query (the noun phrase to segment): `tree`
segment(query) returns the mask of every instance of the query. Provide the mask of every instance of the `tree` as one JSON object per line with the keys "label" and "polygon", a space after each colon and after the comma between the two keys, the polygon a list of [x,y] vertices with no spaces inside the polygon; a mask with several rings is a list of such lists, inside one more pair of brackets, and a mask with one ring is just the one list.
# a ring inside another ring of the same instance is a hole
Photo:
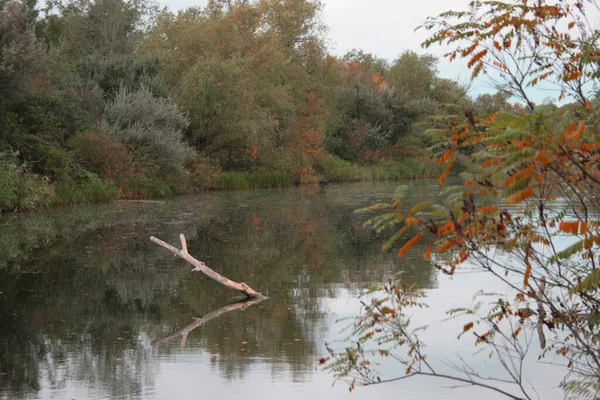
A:
{"label": "tree", "polygon": [[179,110],[178,106],[168,99],[159,99],[153,96],[147,87],[134,91],[124,88],[117,94],[113,102],[108,105],[105,114],[105,122],[112,134],[122,142],[128,145],[137,156],[139,161],[154,172],[168,176],[175,176],[184,172],[184,166],[193,156],[191,150],[183,140],[182,131],[187,128],[189,121],[185,115]]}
{"label": "tree", "polygon": [[555,2],[526,0],[522,2],[494,1],[472,1],[470,11],[449,11],[435,18],[429,18],[423,26],[427,30],[436,29],[435,33],[424,43],[425,47],[438,43],[457,44],[447,55],[451,61],[459,56],[468,60],[469,68],[473,69],[473,78],[485,72],[499,90],[510,94],[525,102],[532,110],[535,106],[528,93],[527,89],[546,81],[560,88],[559,100],[569,95],[585,106],[592,84],[600,77],[598,43],[599,31],[591,24],[588,15],[599,7],[595,0],[586,2],[578,0]]}
{"label": "tree", "polygon": [[[537,337],[541,356],[555,354],[564,359],[565,375],[564,389],[571,395],[596,398],[600,390],[600,336],[600,276],[597,263],[600,250],[600,145],[597,128],[600,118],[597,106],[578,90],[572,92],[581,104],[566,113],[542,111],[522,116],[504,112],[480,120],[468,111],[463,118],[446,118],[445,127],[437,130],[439,161],[447,166],[439,181],[443,184],[457,159],[473,161],[473,169],[462,175],[464,184],[445,189],[447,204],[422,203],[408,210],[402,207],[403,188],[399,188],[392,202],[375,205],[363,211],[384,212],[369,221],[379,229],[395,227],[396,231],[384,247],[388,248],[398,241],[405,242],[397,253],[402,257],[420,241],[429,242],[424,257],[442,272],[451,275],[466,264],[487,272],[506,285],[509,295],[492,294],[474,308],[449,311],[467,318],[462,334],[473,334],[475,344],[487,347],[509,375],[508,382],[497,377],[487,377],[465,364],[452,374],[444,374],[428,361],[423,345],[406,317],[411,309],[420,305],[422,293],[395,280],[387,283],[369,304],[364,304],[364,312],[352,327],[358,343],[341,352],[330,349],[329,367],[340,377],[350,377],[362,384],[376,384],[382,380],[371,363],[374,356],[392,357],[404,366],[405,374],[401,379],[417,375],[436,376],[490,389],[515,399],[532,398],[533,393],[524,386],[522,366],[533,336]],[[574,13],[586,16],[582,3],[506,2],[476,2],[496,12],[478,14],[449,12],[425,25],[440,28],[429,41],[455,44],[458,49],[450,52],[450,57],[468,56],[475,75],[497,67],[486,58],[491,52],[475,50],[487,40],[498,44],[490,57],[510,58],[515,50],[510,41],[535,40],[536,34],[560,60],[568,52],[583,69],[571,74],[572,63],[566,59],[556,74],[565,93],[581,87],[582,79],[596,82],[595,67],[587,64],[588,42],[572,39],[559,28],[573,29],[580,21],[572,20]],[[520,70],[514,64],[502,66],[507,81],[523,99],[528,99],[523,83],[541,79],[537,69]],[[541,55],[537,51],[518,60],[523,63],[535,62]],[[550,20],[556,32],[549,36],[542,36]],[[449,27],[444,20],[453,17],[465,20]],[[466,49],[455,43],[463,38],[473,44]],[[511,390],[497,384],[513,383]]]}

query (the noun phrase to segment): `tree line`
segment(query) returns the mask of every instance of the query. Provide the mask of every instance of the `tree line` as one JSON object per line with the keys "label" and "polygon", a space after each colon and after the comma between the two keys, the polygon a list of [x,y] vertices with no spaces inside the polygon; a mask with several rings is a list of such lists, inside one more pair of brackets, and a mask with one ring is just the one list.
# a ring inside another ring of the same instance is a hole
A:
{"label": "tree line", "polygon": [[461,105],[487,111],[508,106],[506,94],[486,95],[473,101],[458,82],[438,77],[436,57],[404,50],[393,63],[356,49],[340,58],[328,53],[326,27],[321,19],[322,2],[309,0],[211,1],[205,6],[172,13],[149,0],[92,0],[70,1],[0,0],[0,175],[0,209],[5,211],[31,209],[57,204],[159,196],[206,188],[262,187],[321,181],[434,176],[439,168],[427,158],[428,143],[418,122],[436,115],[454,113]]}

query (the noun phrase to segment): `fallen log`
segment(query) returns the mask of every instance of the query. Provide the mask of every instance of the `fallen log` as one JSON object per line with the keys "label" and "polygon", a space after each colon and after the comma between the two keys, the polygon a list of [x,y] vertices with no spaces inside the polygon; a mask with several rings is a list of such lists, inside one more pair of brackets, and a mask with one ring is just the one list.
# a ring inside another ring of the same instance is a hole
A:
{"label": "fallen log", "polygon": [[211,269],[204,263],[194,258],[188,253],[186,240],[184,235],[180,233],[180,237],[182,249],[180,250],[173,246],[153,236],[149,237],[151,241],[167,249],[175,254],[174,255],[183,259],[194,266],[193,271],[198,271],[203,273],[207,276],[227,287],[240,292],[247,296],[249,298],[264,300],[265,296],[251,288],[245,283],[239,283],[231,280],[223,276]]}
{"label": "fallen log", "polygon": [[260,298],[253,298],[242,301],[236,302],[220,308],[209,313],[200,318],[196,318],[193,322],[187,325],[178,331],[172,334],[152,342],[152,346],[158,346],[163,343],[181,336],[180,347],[184,348],[186,343],[188,334],[195,329],[203,325],[209,321],[229,312],[236,310],[244,310],[247,308],[264,300],[264,297]]}

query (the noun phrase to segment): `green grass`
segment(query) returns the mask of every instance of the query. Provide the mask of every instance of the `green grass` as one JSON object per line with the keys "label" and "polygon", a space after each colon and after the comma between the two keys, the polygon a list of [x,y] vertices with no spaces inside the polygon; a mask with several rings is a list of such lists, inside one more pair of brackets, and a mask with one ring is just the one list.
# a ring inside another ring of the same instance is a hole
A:
{"label": "green grass", "polygon": [[383,166],[379,165],[362,167],[370,176],[371,179],[376,180],[409,180],[435,178],[439,177],[443,171],[443,166],[433,163],[425,163],[415,159],[406,159],[399,163],[400,164]]}
{"label": "green grass", "polygon": [[317,167],[317,171],[322,175],[324,180],[330,182],[343,182],[365,180],[371,179],[371,175],[365,169],[351,163],[338,157],[329,154],[323,161],[321,161]]}
{"label": "green grass", "polygon": [[292,183],[286,173],[277,171],[259,171],[257,172],[223,172],[219,174],[210,185],[211,188],[219,190],[246,189],[269,188],[278,188],[290,186]]}
{"label": "green grass", "polygon": [[411,159],[400,160],[397,164],[388,165],[358,166],[334,156],[330,155],[323,161],[319,164],[318,169],[322,175],[324,180],[330,182],[341,182],[367,180],[408,180],[432,178],[436,178],[442,173],[443,167],[436,163],[429,160]]}
{"label": "green grass", "polygon": [[0,153],[0,212],[19,210],[28,210],[48,207],[52,205],[56,202],[56,195],[54,190],[47,180],[33,173],[12,153]]}
{"label": "green grass", "polygon": [[182,193],[179,186],[173,179],[171,181],[161,177],[152,175],[148,176],[141,175],[121,180],[117,183],[122,198],[127,199],[163,198],[172,196]]}

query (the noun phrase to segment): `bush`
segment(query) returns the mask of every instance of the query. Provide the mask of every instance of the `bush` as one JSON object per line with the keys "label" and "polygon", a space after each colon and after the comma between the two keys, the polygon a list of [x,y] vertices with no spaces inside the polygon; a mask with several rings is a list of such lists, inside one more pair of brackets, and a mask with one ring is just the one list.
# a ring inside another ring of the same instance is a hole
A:
{"label": "bush", "polygon": [[47,180],[31,172],[27,164],[21,162],[18,158],[18,153],[4,152],[0,154],[0,211],[26,210],[47,207],[54,203],[56,198],[53,189],[49,184]]}
{"label": "bush", "polygon": [[202,157],[198,156],[189,168],[191,172],[187,180],[188,186],[192,189],[206,189],[213,188],[216,180],[222,173],[221,168],[212,160],[206,157]]}
{"label": "bush", "polygon": [[105,181],[93,173],[77,167],[72,173],[74,177],[66,181],[55,184],[55,190],[60,204],[81,204],[95,202],[106,202],[118,199],[120,196],[119,191],[115,185],[111,182]]}
{"label": "bush", "polygon": [[326,181],[333,182],[353,181],[369,179],[369,175],[359,167],[334,155],[329,155],[319,163],[317,169],[323,176]]}
{"label": "bush", "polygon": [[95,129],[83,133],[76,136],[69,141],[69,148],[73,151],[76,161],[81,167],[102,177],[118,179],[133,176],[135,172],[132,156],[124,145],[115,138],[103,132],[99,129]]}
{"label": "bush", "polygon": [[122,87],[116,96],[114,101],[105,108],[105,122],[109,131],[118,139],[129,147],[137,158],[145,165],[153,168],[155,173],[164,177],[182,174],[186,163],[192,159],[193,153],[190,147],[183,142],[182,132],[189,124],[187,117],[180,111],[177,105],[168,99],[155,98],[146,86],[134,92],[132,92]]}

